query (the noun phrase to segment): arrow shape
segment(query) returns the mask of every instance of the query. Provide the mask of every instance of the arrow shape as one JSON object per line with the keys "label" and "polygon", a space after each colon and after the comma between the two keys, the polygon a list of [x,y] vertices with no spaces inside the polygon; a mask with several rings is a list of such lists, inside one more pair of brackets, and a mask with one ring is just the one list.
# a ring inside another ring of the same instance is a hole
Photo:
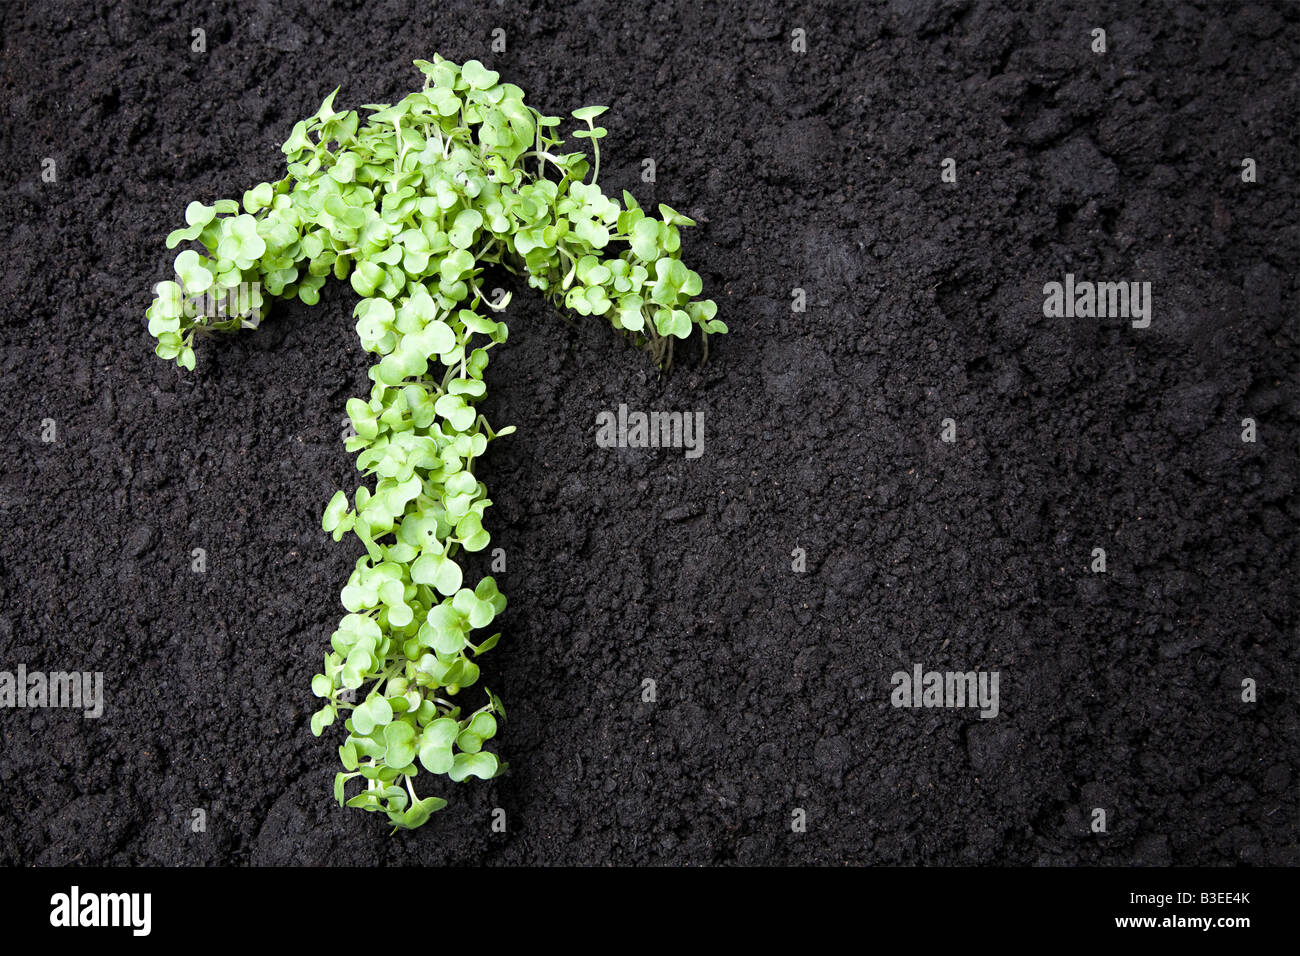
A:
{"label": "arrow shape", "polygon": [[[491,540],[482,520],[491,502],[473,467],[490,443],[514,428],[494,430],[479,411],[489,350],[507,340],[507,325],[494,317],[509,301],[489,302],[479,284],[484,266],[497,263],[580,315],[600,315],[669,368],[674,344],[699,327],[707,354],[707,335],[727,331],[712,300],[700,300],[701,278],[680,261],[680,228],[695,223],[663,204],[653,217],[625,190],[620,204],[598,187],[602,106],[574,111],[594,156],[568,151],[556,131],[561,121],[525,105],[523,92],[474,59],[460,66],[437,56],[415,64],[425,76],[423,89],[392,105],[371,105],[364,123],[356,111],[337,112],[331,92],[315,115],[296,124],[285,146],[287,176],[207,206],[194,201],[185,211],[186,226],[168,235],[167,248],[194,241],[174,259],[176,280],[160,283],[147,314],[158,355],[193,371],[196,335],[258,326],[266,295],[315,304],[327,278],[348,279],[360,298],[353,313],[363,347],[376,355],[370,397],[346,403],[353,431],[345,444],[374,486],[334,494],[321,523],[337,542],[350,530],[367,548],[340,595],[346,611],[311,688],[325,703],[311,718],[316,736],[342,715],[347,732],[334,791],[338,802],[383,814],[398,828],[420,827],[446,800],[417,795],[413,782],[421,770],[453,780],[494,777],[506,766],[482,748],[506,714],[497,696],[469,714],[453,700],[480,677],[476,661],[500,636],[476,637],[507,604],[492,576],[466,587],[457,554],[484,550]],[[359,777],[362,789],[349,798],[346,790]]]}

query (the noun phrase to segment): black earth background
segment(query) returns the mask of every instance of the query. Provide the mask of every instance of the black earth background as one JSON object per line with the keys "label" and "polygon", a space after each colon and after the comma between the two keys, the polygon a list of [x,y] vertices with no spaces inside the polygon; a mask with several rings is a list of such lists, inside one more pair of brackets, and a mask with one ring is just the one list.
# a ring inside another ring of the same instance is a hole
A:
{"label": "black earth background", "polygon": [[[103,671],[108,705],[98,721],[63,710],[0,710],[0,861],[11,864],[819,863],[924,864],[1296,864],[1297,852],[1297,140],[1300,10],[1294,3],[983,3],[566,3],[7,3],[2,8],[3,198],[0,669]],[[318,306],[277,305],[260,330],[201,345],[194,374],[155,358],[143,313],[173,258],[162,242],[193,198],[208,202],[284,174],[280,144],[336,85],[341,106],[393,101],[421,84],[413,58],[481,59],[548,113],[608,103],[601,186],[696,216],[684,252],[731,328],[703,367],[692,344],[663,379],[601,319],[569,323],[511,276],[510,339],[488,369],[490,421],[519,427],[482,461],[494,547],[506,549],[504,639],[483,661],[483,682],[505,700],[509,717],[493,746],[511,765],[505,777],[444,788],[451,804],[420,831],[392,836],[379,818],[332,803],[340,728],[312,738],[310,685],[341,612],[337,595],[362,547],[319,530],[323,505],[360,478],[340,439],[345,400],[369,390],[346,283],[332,283]],[[999,671],[1001,714],[891,707],[891,674],[914,666]],[[597,448],[595,417],[618,407],[705,412],[706,453]],[[1044,318],[1042,286],[1065,276],[1152,283],[1151,327],[1116,318]],[[940,182],[943,158],[956,159],[957,183]],[[1107,573],[1089,571],[1095,547],[1107,551]],[[1091,832],[1094,807],[1107,810],[1107,833]],[[1242,442],[1242,419],[1258,421],[1257,443]],[[206,549],[207,572],[191,572],[192,549]],[[1242,158],[1256,160],[1258,182],[1242,182]]]}

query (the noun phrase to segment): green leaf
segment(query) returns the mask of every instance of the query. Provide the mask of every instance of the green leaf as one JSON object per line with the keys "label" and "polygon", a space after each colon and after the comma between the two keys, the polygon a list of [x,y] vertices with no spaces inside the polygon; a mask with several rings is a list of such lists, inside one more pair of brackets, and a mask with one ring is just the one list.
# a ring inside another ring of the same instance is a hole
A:
{"label": "green leaf", "polygon": [[474,268],[474,257],[464,249],[454,249],[444,257],[439,270],[445,282],[453,282],[461,278]]}
{"label": "green leaf", "polygon": [[255,213],[271,205],[273,200],[273,188],[270,183],[262,182],[252,189],[245,191],[243,198],[243,204],[248,213]]}
{"label": "green leaf", "polygon": [[325,510],[322,520],[323,531],[332,532],[342,524],[348,511],[348,496],[340,489],[331,499]]}
{"label": "green leaf", "polygon": [[340,760],[346,770],[351,771],[356,771],[358,764],[358,758],[356,746],[351,740],[340,746],[339,750]]}
{"label": "green leaf", "polygon": [[439,774],[448,772],[454,765],[453,745],[459,732],[458,722],[449,718],[440,718],[433,721],[426,727],[421,736],[418,756],[421,764],[431,773]]}
{"label": "green leaf", "polygon": [[432,321],[414,336],[417,346],[423,354],[430,357],[443,355],[451,351],[456,346],[456,337],[451,328],[445,323],[441,321]]}
{"label": "green leaf", "polygon": [[456,526],[456,534],[468,552],[481,552],[490,542],[490,536],[487,531],[482,528],[480,516],[471,512],[464,516]]}
{"label": "green leaf", "polygon": [[213,283],[213,274],[204,263],[198,253],[193,250],[185,250],[177,255],[174,264],[175,273],[180,277],[184,291],[188,294],[199,294],[209,289]]}
{"label": "green leaf", "polygon": [[462,589],[453,596],[453,606],[456,611],[468,620],[471,628],[475,629],[486,626],[494,618],[496,611],[491,601],[480,599],[474,592],[467,589]]}
{"label": "green leaf", "polygon": [[472,651],[476,657],[490,650],[497,645],[502,634],[496,633],[483,641]]}
{"label": "green leaf", "polygon": [[448,804],[445,799],[437,797],[427,797],[418,801],[405,811],[402,817],[402,824],[405,828],[414,829],[424,824],[433,813],[444,808]]}
{"label": "green leaf", "polygon": [[639,258],[647,262],[655,261],[659,254],[660,223],[650,218],[643,218],[636,222],[632,228],[630,243],[633,253]]}
{"label": "green leaf", "polygon": [[471,721],[469,728],[475,735],[483,739],[490,739],[497,733],[497,723],[494,717],[489,713],[478,713]]}
{"label": "green leaf", "polygon": [[473,244],[477,232],[484,222],[481,213],[473,209],[464,209],[458,213],[451,228],[447,233],[449,241],[458,249],[466,250]]}
{"label": "green leaf", "polygon": [[463,103],[453,90],[447,87],[438,87],[426,91],[426,99],[441,117],[453,116],[460,111]]}
{"label": "green leaf", "polygon": [[380,285],[385,280],[385,273],[382,267],[374,262],[362,261],[357,266],[350,279],[353,288],[359,296],[370,297],[374,296]]}
{"label": "green leaf", "polygon": [[404,720],[390,723],[384,728],[384,738],[387,746],[386,761],[390,766],[399,767],[406,767],[414,761],[416,754],[416,736],[414,728]]}
{"label": "green leaf", "polygon": [[460,587],[462,579],[462,572],[455,560],[443,554],[434,554],[426,553],[417,558],[410,568],[412,582],[433,586],[441,595],[454,595]]}
{"label": "green leaf", "polygon": [[336,713],[335,709],[332,705],[328,705],[312,715],[311,722],[311,728],[313,735],[319,737],[325,728],[334,722]]}
{"label": "green leaf", "polygon": [[663,204],[659,204],[658,209],[661,217],[667,225],[675,225],[696,226],[695,221],[677,212],[673,209]]}
{"label": "green leaf", "polygon": [[448,420],[457,431],[467,431],[473,424],[477,416],[475,409],[466,405],[463,398],[458,395],[447,394],[439,398],[435,404],[435,409],[439,415]]}
{"label": "green leaf", "polygon": [[470,59],[461,67],[461,76],[472,89],[485,90],[495,86],[499,79],[499,73],[488,70],[478,60]]}
{"label": "green leaf", "polygon": [[376,723],[367,706],[361,705],[353,710],[351,720],[355,732],[363,736],[368,736],[374,731]]}
{"label": "green leaf", "polygon": [[627,330],[638,331],[644,329],[645,319],[642,309],[644,300],[638,295],[629,295],[620,300],[616,315],[620,325]]}
{"label": "green leaf", "polygon": [[478,777],[482,779],[491,779],[498,772],[498,759],[494,754],[483,752],[477,753],[457,753],[454,758],[452,767],[447,771],[449,778],[456,782],[460,782],[471,776]]}
{"label": "green leaf", "polygon": [[393,719],[394,715],[391,706],[384,697],[375,695],[353,710],[352,719],[354,726],[362,736],[368,736],[376,728],[388,725]]}

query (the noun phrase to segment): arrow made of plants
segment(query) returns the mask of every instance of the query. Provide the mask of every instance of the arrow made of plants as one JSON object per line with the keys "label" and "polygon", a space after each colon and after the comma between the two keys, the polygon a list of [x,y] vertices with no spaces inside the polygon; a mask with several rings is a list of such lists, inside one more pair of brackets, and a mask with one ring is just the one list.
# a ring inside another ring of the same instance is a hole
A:
{"label": "arrow made of plants", "polygon": [[[606,107],[585,107],[572,115],[587,127],[572,134],[593,144],[594,165],[580,152],[565,152],[555,129],[562,121],[525,105],[522,91],[472,59],[460,67],[437,56],[415,64],[425,75],[424,88],[393,106],[376,105],[363,125],[355,111],[335,112],[333,92],[313,117],[297,123],[286,145],[287,177],[245,191],[243,199],[189,204],[185,227],[168,235],[167,248],[196,239],[205,252],[187,249],[175,256],[176,281],[161,282],[147,315],[158,355],[193,371],[195,334],[257,326],[264,292],[314,305],[329,274],[347,279],[361,298],[354,310],[362,346],[376,355],[369,400],[350,398],[346,410],[356,432],[346,446],[375,487],[336,493],[325,509],[322,526],[337,541],[350,530],[367,548],[341,593],[344,615],[311,689],[326,702],[310,721],[315,735],[349,711],[334,795],[342,804],[385,813],[397,827],[416,828],[447,802],[439,796],[418,797],[414,782],[421,769],[458,781],[496,776],[505,766],[482,745],[495,734],[502,704],[489,690],[486,705],[468,714],[452,700],[480,677],[475,659],[497,642],[499,634],[470,640],[506,607],[492,576],[466,588],[456,553],[482,551],[490,541],[482,519],[491,502],[473,467],[490,442],[514,429],[494,431],[475,406],[484,395],[488,349],[507,340],[507,325],[490,317],[507,303],[488,301],[480,286],[481,269],[490,262],[527,275],[529,284],[583,315],[604,315],[667,368],[675,339],[727,332],[712,300],[699,300],[701,277],[680,262],[680,227],[695,223],[662,204],[655,219],[624,191],[622,205],[597,187],[602,129],[593,123]],[[360,777],[361,790],[348,798],[350,782]]]}

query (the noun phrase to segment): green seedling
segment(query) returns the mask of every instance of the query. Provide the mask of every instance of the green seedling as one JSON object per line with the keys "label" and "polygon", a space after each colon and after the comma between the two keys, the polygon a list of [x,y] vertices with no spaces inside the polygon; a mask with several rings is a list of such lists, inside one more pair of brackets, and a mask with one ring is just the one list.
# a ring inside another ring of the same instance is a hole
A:
{"label": "green seedling", "polygon": [[[483,515],[492,502],[473,471],[490,443],[514,430],[494,430],[478,411],[490,349],[507,340],[507,325],[494,318],[508,303],[487,301],[480,282],[485,266],[496,263],[580,314],[604,316],[667,369],[675,340],[727,332],[712,300],[698,300],[701,278],[680,261],[680,228],[694,222],[664,205],[654,217],[624,191],[621,204],[598,188],[601,106],[574,111],[595,158],[564,150],[559,119],[526,106],[523,92],[474,60],[458,66],[437,56],[415,64],[425,76],[423,88],[395,105],[368,105],[369,117],[334,110],[335,89],[314,116],[297,123],[284,146],[288,175],[209,206],[191,202],[167,246],[196,241],[175,258],[176,280],[161,283],[147,313],[158,356],[193,370],[196,334],[257,326],[262,292],[314,305],[327,278],[348,279],[360,299],[353,311],[362,348],[376,355],[369,397],[346,402],[355,435],[345,442],[370,485],[336,493],[325,508],[321,526],[337,541],[350,531],[366,548],[340,596],[346,610],[311,688],[323,704],[310,719],[314,735],[340,721],[346,731],[334,793],[339,803],[385,814],[397,828],[417,828],[447,801],[415,792],[421,771],[458,781],[499,775],[505,765],[484,748],[506,715],[495,694],[470,713],[455,701],[480,678],[478,660],[501,636],[479,637],[507,606],[491,576],[466,586],[459,557],[489,546]],[[204,295],[220,300],[250,284],[259,291],[240,308],[206,312],[192,307]]]}

